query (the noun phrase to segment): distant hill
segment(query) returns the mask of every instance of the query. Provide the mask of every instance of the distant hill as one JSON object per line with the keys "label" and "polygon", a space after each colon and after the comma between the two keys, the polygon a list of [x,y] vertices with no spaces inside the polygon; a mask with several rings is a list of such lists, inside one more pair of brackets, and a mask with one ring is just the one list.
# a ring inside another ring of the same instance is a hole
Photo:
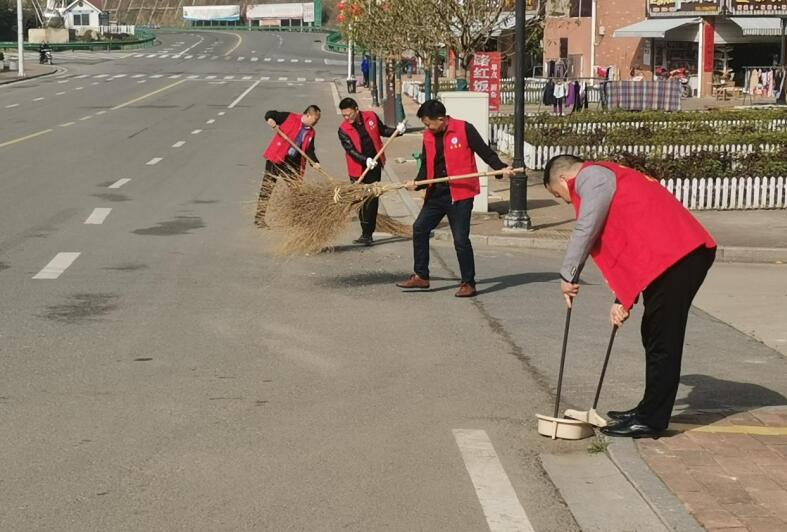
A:
{"label": "distant hill", "polygon": [[[268,0],[95,0],[91,1],[97,8],[110,12],[110,19],[122,24],[177,26],[182,24],[182,7],[195,5],[199,6],[216,5],[241,5],[241,13],[245,14],[247,5],[279,3],[287,3],[287,0],[272,1]],[[323,0],[323,25],[328,24],[335,16],[337,0]]]}

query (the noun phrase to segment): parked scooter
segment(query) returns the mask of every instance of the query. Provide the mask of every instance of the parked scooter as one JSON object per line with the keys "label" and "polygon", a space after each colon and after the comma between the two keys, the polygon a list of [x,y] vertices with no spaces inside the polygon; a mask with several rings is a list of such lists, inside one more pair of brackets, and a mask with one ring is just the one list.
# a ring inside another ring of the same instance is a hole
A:
{"label": "parked scooter", "polygon": [[677,68],[670,71],[663,67],[656,67],[655,74],[658,79],[667,80],[678,80],[681,84],[682,89],[681,98],[688,98],[692,96],[692,90],[690,84],[688,69],[684,67]]}

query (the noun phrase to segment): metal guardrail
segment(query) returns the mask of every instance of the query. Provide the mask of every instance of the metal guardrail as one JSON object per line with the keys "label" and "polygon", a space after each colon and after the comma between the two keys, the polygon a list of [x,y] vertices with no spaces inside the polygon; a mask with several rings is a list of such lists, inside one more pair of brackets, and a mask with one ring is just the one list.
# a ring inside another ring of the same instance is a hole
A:
{"label": "metal guardrail", "polygon": [[[152,46],[156,36],[150,31],[145,29],[138,29],[134,36],[138,39],[130,40],[115,40],[84,42],[52,43],[48,46],[54,51],[74,50],[97,51],[134,49],[147,48]],[[15,41],[0,42],[0,49],[16,50],[18,45]],[[40,44],[28,42],[23,44],[25,50],[39,51]]]}

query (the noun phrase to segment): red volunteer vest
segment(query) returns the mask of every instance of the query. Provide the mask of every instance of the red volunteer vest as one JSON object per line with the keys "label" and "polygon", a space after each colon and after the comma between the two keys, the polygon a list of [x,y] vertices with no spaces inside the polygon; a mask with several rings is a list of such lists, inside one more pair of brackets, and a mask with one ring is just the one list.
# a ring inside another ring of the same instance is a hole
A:
{"label": "red volunteer vest", "polygon": [[[271,162],[275,164],[283,164],[291,145],[277,133],[274,133],[274,137],[264,153],[264,157]],[[279,127],[281,131],[294,142],[302,126],[302,115],[294,113],[290,113],[286,120]],[[315,134],[313,127],[305,133],[301,148],[306,153],[314,138]],[[306,162],[305,158],[301,157],[300,172],[304,173]]]}
{"label": "red volunteer vest", "polygon": [[[592,257],[604,276],[611,289],[624,307],[630,309],[641,292],[670,267],[699,247],[715,248],[716,244],[711,235],[675,197],[657,181],[635,170],[612,163],[595,162],[583,164],[583,168],[595,164],[611,170],[616,176],[616,191],[611,203],[605,224],[591,252]],[[581,200],[575,189],[575,178],[567,182],[577,217],[580,210]]]}
{"label": "red volunteer vest", "polygon": [[[366,132],[370,137],[377,153],[381,150],[383,144],[378,126],[378,117],[374,112],[368,111],[363,111],[360,113]],[[352,124],[345,121],[340,125],[340,130],[344,132],[352,141],[356,151],[361,152],[362,147],[360,135]],[[362,175],[366,167],[346,153],[346,158],[349,176],[356,180]],[[379,164],[385,165],[385,156],[383,153],[378,160]]]}
{"label": "red volunteer vest", "polygon": [[[478,172],[475,157],[468,144],[464,121],[447,117],[447,128],[443,136],[443,147],[447,174],[451,176],[474,173]],[[450,191],[453,202],[472,198],[480,193],[480,182],[478,178],[473,178],[449,182]],[[423,134],[423,140],[426,153],[427,177],[432,180],[435,174],[436,138],[432,132],[426,129]]]}

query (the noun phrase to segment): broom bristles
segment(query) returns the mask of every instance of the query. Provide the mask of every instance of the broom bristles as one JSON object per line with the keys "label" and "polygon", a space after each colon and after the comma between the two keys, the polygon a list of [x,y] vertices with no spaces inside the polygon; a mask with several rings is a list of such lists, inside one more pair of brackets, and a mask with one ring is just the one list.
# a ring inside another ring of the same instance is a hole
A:
{"label": "broom bristles", "polygon": [[412,238],[413,234],[412,225],[402,223],[389,216],[381,214],[378,214],[376,228],[378,231],[391,234],[399,237]]}

